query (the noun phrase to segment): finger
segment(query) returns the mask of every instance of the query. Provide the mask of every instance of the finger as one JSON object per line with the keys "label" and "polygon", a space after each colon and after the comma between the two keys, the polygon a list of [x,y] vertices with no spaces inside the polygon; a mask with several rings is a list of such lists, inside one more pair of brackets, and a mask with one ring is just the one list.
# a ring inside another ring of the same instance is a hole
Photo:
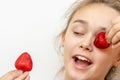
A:
{"label": "finger", "polygon": [[22,74],[22,71],[20,70],[12,70],[14,71],[10,71],[1,77],[2,80],[12,80],[16,78],[17,77]]}
{"label": "finger", "polygon": [[109,36],[108,35],[110,31],[113,26],[112,22],[106,29],[106,35],[105,35],[108,42],[110,43]]}
{"label": "finger", "polygon": [[106,36],[109,43],[110,42],[112,41],[112,39],[116,33],[120,31],[120,23],[114,25],[113,26],[110,30]]}
{"label": "finger", "polygon": [[107,35],[110,30],[113,24],[111,22],[108,27],[106,29],[106,33]]}
{"label": "finger", "polygon": [[28,75],[25,80],[30,80],[30,76]]}
{"label": "finger", "polygon": [[[109,33],[113,26],[114,25],[118,23],[120,23],[120,16],[118,16],[118,17],[112,20],[109,26],[106,30],[106,38],[108,34]],[[108,40],[109,43],[109,38],[107,38]]]}
{"label": "finger", "polygon": [[120,47],[120,41],[119,43],[112,45],[112,48],[116,48]]}
{"label": "finger", "polygon": [[116,43],[120,42],[120,32],[116,33],[112,40],[112,44],[116,44]]}
{"label": "finger", "polygon": [[22,80],[26,79],[29,74],[29,72],[24,72],[22,75],[15,79],[16,80]]}

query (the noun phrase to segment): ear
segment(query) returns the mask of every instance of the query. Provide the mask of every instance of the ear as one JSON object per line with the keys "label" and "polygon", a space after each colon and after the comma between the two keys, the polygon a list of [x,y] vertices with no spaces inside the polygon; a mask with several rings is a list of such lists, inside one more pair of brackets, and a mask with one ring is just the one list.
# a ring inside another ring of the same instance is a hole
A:
{"label": "ear", "polygon": [[114,66],[117,66],[115,67],[120,66],[120,58],[118,58],[114,64]]}

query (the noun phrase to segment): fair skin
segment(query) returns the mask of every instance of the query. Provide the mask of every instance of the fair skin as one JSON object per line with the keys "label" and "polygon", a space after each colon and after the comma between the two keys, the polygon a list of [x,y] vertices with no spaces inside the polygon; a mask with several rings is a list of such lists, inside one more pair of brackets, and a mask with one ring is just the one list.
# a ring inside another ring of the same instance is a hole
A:
{"label": "fair skin", "polygon": [[[112,66],[117,66],[119,65],[120,55],[119,57],[120,39],[120,21],[119,12],[118,12],[115,10],[114,9],[102,4],[93,4],[89,5],[79,9],[74,15],[71,20],[68,26],[68,28],[65,34],[62,34],[62,44],[64,51],[64,56],[63,54],[64,59],[65,75],[65,80],[104,80],[106,75]],[[102,31],[106,31],[106,36],[109,43],[111,43],[110,47],[109,47],[106,49],[99,49],[95,47],[93,42],[97,34],[98,33]],[[87,60],[90,62],[84,61],[81,62],[82,59]],[[78,56],[81,59],[79,60],[78,61]]]}
{"label": "fair skin", "polygon": [[[109,7],[103,5],[97,4],[98,5],[93,4],[95,5],[90,5],[80,9],[76,12],[69,24],[66,34],[63,34],[62,44],[64,49],[64,64],[66,72],[65,75],[65,80],[104,80],[105,76],[111,67],[119,65],[119,48],[120,44],[119,40],[120,34],[120,20],[119,13],[113,9]],[[30,77],[28,72],[24,72],[17,70],[13,70],[0,77],[0,80],[30,80]],[[105,31],[106,28],[106,36],[111,45],[109,48],[105,49],[99,49],[94,46],[93,42],[97,33],[101,31]],[[79,62],[77,59],[77,61],[72,57],[76,57],[76,54],[79,58],[81,56],[85,56],[81,58],[85,59],[88,58],[91,63],[92,64],[89,64],[85,62]],[[117,30],[116,28],[117,26]]]}
{"label": "fair skin", "polygon": [[20,70],[13,70],[11,71],[10,71],[1,77],[0,76],[0,80],[30,80],[29,72],[24,72]]}

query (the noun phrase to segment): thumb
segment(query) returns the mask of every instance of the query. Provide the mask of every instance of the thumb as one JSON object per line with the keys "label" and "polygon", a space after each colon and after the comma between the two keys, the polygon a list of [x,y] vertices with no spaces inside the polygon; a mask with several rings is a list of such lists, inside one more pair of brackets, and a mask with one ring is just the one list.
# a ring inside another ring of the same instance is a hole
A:
{"label": "thumb", "polygon": [[2,76],[0,79],[1,80],[13,80],[17,77],[21,75],[23,72],[20,70],[12,70],[14,71],[10,71]]}

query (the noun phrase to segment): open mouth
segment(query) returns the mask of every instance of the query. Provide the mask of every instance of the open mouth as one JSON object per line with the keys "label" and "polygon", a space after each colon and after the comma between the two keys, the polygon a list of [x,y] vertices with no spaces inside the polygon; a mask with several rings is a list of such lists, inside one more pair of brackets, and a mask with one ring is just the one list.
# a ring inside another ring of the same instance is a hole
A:
{"label": "open mouth", "polygon": [[80,69],[85,69],[91,65],[92,63],[93,62],[89,59],[85,57],[81,56],[73,56],[73,59],[76,67]]}

